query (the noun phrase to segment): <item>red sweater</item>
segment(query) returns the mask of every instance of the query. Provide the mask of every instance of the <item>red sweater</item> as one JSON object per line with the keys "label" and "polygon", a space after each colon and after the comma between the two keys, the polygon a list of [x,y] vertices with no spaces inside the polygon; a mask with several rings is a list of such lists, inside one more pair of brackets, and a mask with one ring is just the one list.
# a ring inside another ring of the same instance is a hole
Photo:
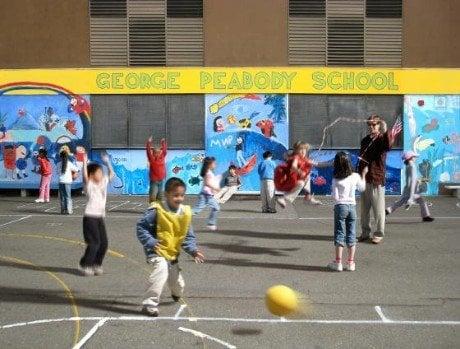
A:
{"label": "red sweater", "polygon": [[40,157],[37,158],[40,168],[40,172],[42,176],[48,176],[52,174],[52,171],[50,162],[48,159]]}
{"label": "red sweater", "polygon": [[167,146],[166,141],[162,140],[161,143],[161,153],[157,156],[155,156],[152,147],[152,142],[147,141],[146,146],[147,157],[149,162],[149,171],[150,169],[149,176],[151,181],[160,181],[166,178],[166,172],[165,159],[167,152]]}

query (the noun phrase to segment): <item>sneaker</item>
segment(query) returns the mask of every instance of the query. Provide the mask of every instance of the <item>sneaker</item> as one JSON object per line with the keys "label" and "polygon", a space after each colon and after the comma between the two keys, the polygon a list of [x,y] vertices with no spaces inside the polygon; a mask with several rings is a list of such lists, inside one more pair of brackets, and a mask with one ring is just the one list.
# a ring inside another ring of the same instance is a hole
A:
{"label": "sneaker", "polygon": [[339,271],[339,272],[343,271],[343,266],[341,262],[334,261],[330,263],[329,263],[327,267],[331,270],[335,271]]}
{"label": "sneaker", "polygon": [[286,202],[284,198],[282,196],[281,198],[277,198],[276,201],[281,207],[281,208],[285,209],[286,207]]}
{"label": "sneaker", "polygon": [[275,214],[278,212],[275,210],[271,210],[269,211],[268,212],[268,213]]}
{"label": "sneaker", "polygon": [[40,199],[36,199],[35,202],[37,203],[41,203],[46,202],[44,200],[39,198]]}
{"label": "sneaker", "polygon": [[429,216],[425,216],[427,217],[423,217],[423,221],[426,222],[430,222],[434,221],[434,218]]}
{"label": "sneaker", "polygon": [[269,211],[267,210],[262,210],[262,213],[269,213]]}
{"label": "sneaker", "polygon": [[47,203],[51,202],[50,201],[49,199],[44,201]]}
{"label": "sneaker", "polygon": [[217,226],[215,225],[207,225],[207,229],[211,231],[215,231],[217,230]]}
{"label": "sneaker", "polygon": [[158,309],[154,307],[144,305],[141,312],[145,315],[152,317],[158,317],[159,315]]}
{"label": "sneaker", "polygon": [[355,271],[356,265],[355,267],[355,262],[353,261],[348,261],[345,265],[345,270],[350,271]]}
{"label": "sneaker", "polygon": [[365,242],[370,240],[370,236],[361,235],[358,239],[358,242]]}
{"label": "sneaker", "polygon": [[89,267],[83,267],[79,265],[78,268],[78,269],[82,274],[84,276],[94,276],[95,274],[93,268]]}
{"label": "sneaker", "polygon": [[322,205],[322,202],[321,201],[316,199],[313,197],[307,198],[307,196],[305,196],[304,202],[307,203],[314,205]]}
{"label": "sneaker", "polygon": [[176,303],[180,301],[181,299],[181,297],[173,295],[171,295],[172,298],[175,303],[176,301]]}
{"label": "sneaker", "polygon": [[103,267],[101,266],[96,266],[92,269],[94,270],[94,275],[98,276],[103,275]]}
{"label": "sneaker", "polygon": [[386,208],[385,211],[385,215],[387,216],[391,214],[391,212],[389,208]]}
{"label": "sneaker", "polygon": [[374,236],[371,241],[373,244],[377,244],[381,243],[381,242],[383,239],[383,237],[375,236]]}

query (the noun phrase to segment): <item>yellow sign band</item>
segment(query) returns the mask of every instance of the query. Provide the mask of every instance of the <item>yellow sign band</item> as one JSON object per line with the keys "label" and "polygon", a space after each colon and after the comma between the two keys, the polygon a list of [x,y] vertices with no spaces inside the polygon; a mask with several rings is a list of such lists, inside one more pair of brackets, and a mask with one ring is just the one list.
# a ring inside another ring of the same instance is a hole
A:
{"label": "yellow sign band", "polygon": [[29,83],[50,84],[63,87],[75,94],[157,94],[210,93],[239,94],[260,93],[323,94],[460,94],[460,69],[371,68],[334,68],[314,67],[210,68],[205,67],[185,68],[137,68],[127,67],[121,68],[42,69],[34,69],[0,70],[0,94],[14,92],[7,89],[15,85],[14,93],[29,94],[35,93],[33,89],[20,89],[21,84],[25,86]]}

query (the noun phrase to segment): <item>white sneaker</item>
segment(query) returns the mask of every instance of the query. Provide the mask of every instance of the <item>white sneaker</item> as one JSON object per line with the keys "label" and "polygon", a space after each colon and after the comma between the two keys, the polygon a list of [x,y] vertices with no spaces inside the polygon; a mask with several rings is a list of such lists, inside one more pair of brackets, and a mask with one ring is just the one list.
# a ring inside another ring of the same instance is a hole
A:
{"label": "white sneaker", "polygon": [[356,265],[355,267],[355,263],[354,261],[350,261],[345,264],[345,270],[350,271],[355,271]]}
{"label": "white sneaker", "polygon": [[37,203],[41,203],[46,202],[44,200],[39,198],[40,199],[36,199],[35,202]]}
{"label": "white sneaker", "polygon": [[305,202],[313,205],[322,205],[322,202],[321,201],[316,199],[313,197],[309,198],[311,199],[306,199]]}
{"label": "white sneaker", "polygon": [[327,267],[332,270],[335,271],[339,271],[339,272],[343,271],[343,267],[342,263],[334,261],[330,263],[329,263]]}
{"label": "white sneaker", "polygon": [[286,201],[282,196],[281,198],[277,198],[276,201],[281,207],[281,208],[285,209],[286,207]]}
{"label": "white sneaker", "polygon": [[93,268],[94,274],[94,275],[98,276],[103,275],[103,270],[102,266],[96,266]]}
{"label": "white sneaker", "polygon": [[79,267],[78,268],[81,273],[85,276],[94,276],[95,273],[94,272],[93,268],[89,267],[83,267],[79,265]]}
{"label": "white sneaker", "polygon": [[216,231],[217,230],[217,226],[215,225],[207,225],[207,229],[212,231]]}

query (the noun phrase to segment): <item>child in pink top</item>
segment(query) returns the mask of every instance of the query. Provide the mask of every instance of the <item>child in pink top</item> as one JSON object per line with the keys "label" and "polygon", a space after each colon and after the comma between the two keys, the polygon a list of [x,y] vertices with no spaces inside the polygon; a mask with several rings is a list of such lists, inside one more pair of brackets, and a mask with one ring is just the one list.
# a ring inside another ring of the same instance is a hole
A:
{"label": "child in pink top", "polygon": [[39,198],[34,201],[37,202],[50,202],[50,185],[52,177],[52,169],[50,161],[47,157],[47,152],[45,148],[39,149],[37,160],[40,168],[41,179],[40,183]]}
{"label": "child in pink top", "polygon": [[216,167],[216,161],[214,157],[205,157],[200,174],[203,179],[203,185],[198,201],[193,210],[193,214],[196,214],[200,212],[207,206],[211,208],[211,211],[208,219],[207,226],[208,230],[217,230],[216,222],[217,224],[217,215],[220,210],[220,207],[218,202],[214,195],[220,191],[220,188],[217,177],[214,175],[213,171]]}

